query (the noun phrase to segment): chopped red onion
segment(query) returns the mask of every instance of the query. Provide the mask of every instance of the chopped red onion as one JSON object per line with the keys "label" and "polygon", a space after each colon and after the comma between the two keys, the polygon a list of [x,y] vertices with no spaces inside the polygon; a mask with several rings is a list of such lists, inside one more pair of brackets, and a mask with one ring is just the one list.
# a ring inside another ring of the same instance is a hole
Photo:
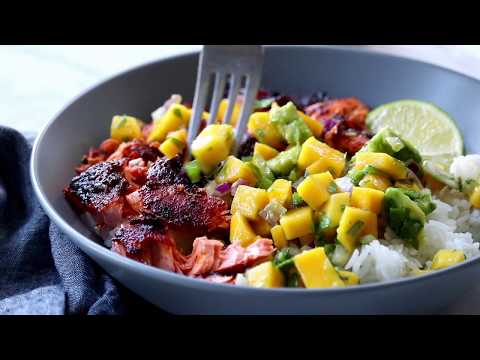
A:
{"label": "chopped red onion", "polygon": [[232,196],[235,196],[235,194],[237,190],[240,185],[249,185],[249,184],[246,180],[242,179],[240,179],[238,180],[232,184],[230,191]]}
{"label": "chopped red onion", "polygon": [[181,95],[175,94],[173,94],[162,106],[157,109],[151,114],[152,120],[157,120],[161,118],[169,108],[172,104],[179,104],[183,101]]}
{"label": "chopped red onion", "polygon": [[287,209],[282,206],[276,199],[273,200],[267,204],[267,206],[259,212],[259,216],[261,217],[268,222],[271,226],[275,226],[279,221],[281,217],[287,213]]}
{"label": "chopped red onion", "polygon": [[328,132],[329,131],[338,124],[339,121],[333,118],[329,118],[331,119],[326,119],[324,122],[324,132]]}
{"label": "chopped red onion", "polygon": [[352,192],[354,186],[351,180],[348,176],[346,176],[339,178],[335,179],[335,182],[341,193],[342,192]]}
{"label": "chopped red onion", "polygon": [[224,193],[229,192],[231,188],[231,184],[229,183],[224,183],[222,184],[221,184],[216,187],[216,191],[217,191],[223,194]]}

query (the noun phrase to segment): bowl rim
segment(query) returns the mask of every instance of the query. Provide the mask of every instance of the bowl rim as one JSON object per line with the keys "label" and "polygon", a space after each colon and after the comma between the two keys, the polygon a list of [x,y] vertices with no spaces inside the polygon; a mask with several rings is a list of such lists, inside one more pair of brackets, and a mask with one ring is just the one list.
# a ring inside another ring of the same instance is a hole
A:
{"label": "bowl rim", "polygon": [[[173,284],[196,289],[235,292],[245,292],[277,294],[283,294],[287,296],[299,295],[306,296],[317,296],[321,294],[326,294],[350,292],[354,293],[381,289],[396,286],[404,286],[415,283],[425,282],[432,278],[442,277],[462,269],[470,268],[480,263],[480,255],[445,269],[438,270],[419,276],[410,276],[392,280],[348,286],[340,288],[321,288],[315,289],[293,288],[258,288],[240,285],[235,285],[209,282],[165,270],[141,263],[118,254],[79,232],[68,223],[54,208],[47,199],[37,175],[39,151],[43,139],[53,124],[75,103],[84,96],[111,81],[139,70],[155,66],[161,63],[199,54],[199,50],[185,50],[178,53],[147,62],[112,75],[86,89],[61,108],[40,130],[33,144],[30,162],[30,177],[34,191],[42,207],[51,220],[64,232],[66,236],[85,252],[82,248],[87,248],[91,252],[105,261],[127,268],[132,271]],[[266,45],[267,48],[293,49],[297,48],[310,49],[317,51],[357,54],[374,57],[388,58],[410,63],[417,63],[462,77],[466,81],[472,81],[480,84],[480,80],[454,70],[435,64],[402,56],[373,51],[365,48],[354,48],[346,46],[306,45]]]}

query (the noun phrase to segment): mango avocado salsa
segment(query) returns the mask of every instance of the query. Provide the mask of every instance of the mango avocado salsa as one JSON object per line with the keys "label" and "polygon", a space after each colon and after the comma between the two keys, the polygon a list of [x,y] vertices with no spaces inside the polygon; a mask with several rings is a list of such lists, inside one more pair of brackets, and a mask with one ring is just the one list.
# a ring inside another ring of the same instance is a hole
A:
{"label": "mango avocado salsa", "polygon": [[[426,274],[458,264],[478,254],[479,243],[470,229],[469,218],[477,216],[475,208],[480,208],[480,159],[449,152],[448,162],[452,166],[440,169],[439,149],[422,142],[394,120],[403,121],[408,114],[415,114],[416,120],[408,120],[409,127],[420,127],[422,102],[393,102],[395,108],[380,107],[372,113],[367,105],[355,98],[330,99],[324,98],[308,103],[286,96],[279,96],[263,91],[249,120],[243,144],[235,144],[235,122],[243,105],[240,97],[233,106],[233,124],[225,124],[222,120],[228,106],[227,98],[221,101],[217,120],[209,125],[205,122],[191,144],[186,143],[192,108],[175,95],[155,112],[151,123],[144,122],[133,116],[117,115],[112,118],[110,138],[86,155],[66,193],[67,199],[93,215],[99,230],[111,234],[112,250],[120,254],[166,270],[213,282],[263,288],[339,288]],[[439,113],[429,107],[427,122],[439,127],[433,134],[439,142],[448,137],[440,131],[445,118],[436,119]],[[93,181],[96,185],[94,195],[87,194],[81,187]],[[455,134],[450,149],[457,149]],[[105,212],[96,196],[105,202]],[[185,157],[187,149],[193,158]],[[202,119],[209,119],[206,111]]]}

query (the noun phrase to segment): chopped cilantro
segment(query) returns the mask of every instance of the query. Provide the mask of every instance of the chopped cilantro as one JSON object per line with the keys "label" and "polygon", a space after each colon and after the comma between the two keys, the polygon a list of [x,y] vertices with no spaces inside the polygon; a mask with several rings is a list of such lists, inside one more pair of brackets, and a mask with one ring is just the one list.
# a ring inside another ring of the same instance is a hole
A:
{"label": "chopped cilantro", "polygon": [[347,233],[351,236],[355,237],[359,234],[363,227],[365,223],[364,222],[359,220],[360,221],[355,222],[352,226],[348,231]]}
{"label": "chopped cilantro", "polygon": [[333,194],[337,192],[338,190],[338,188],[335,182],[333,181],[328,185],[327,190],[330,194]]}

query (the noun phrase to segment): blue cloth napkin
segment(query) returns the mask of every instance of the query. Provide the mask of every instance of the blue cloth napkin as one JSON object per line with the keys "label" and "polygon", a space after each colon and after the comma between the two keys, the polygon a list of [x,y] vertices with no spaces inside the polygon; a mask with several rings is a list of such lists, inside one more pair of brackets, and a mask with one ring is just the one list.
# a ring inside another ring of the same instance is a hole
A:
{"label": "blue cloth napkin", "polygon": [[15,130],[0,126],[0,220],[0,314],[99,314],[112,315],[116,314],[161,312],[120,285],[95,264],[68,239],[49,219],[41,208],[32,188],[29,175],[29,163],[32,143]]}

